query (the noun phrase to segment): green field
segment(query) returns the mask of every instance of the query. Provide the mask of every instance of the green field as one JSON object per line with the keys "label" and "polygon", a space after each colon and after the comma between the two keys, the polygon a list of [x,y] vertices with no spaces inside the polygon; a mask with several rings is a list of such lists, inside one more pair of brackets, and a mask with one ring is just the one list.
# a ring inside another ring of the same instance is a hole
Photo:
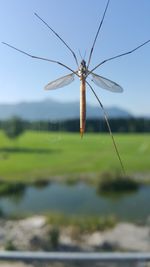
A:
{"label": "green field", "polygon": [[[121,171],[120,165],[113,146],[110,136],[107,134],[85,134],[82,140],[79,134],[58,133],[34,132],[26,132],[17,139],[16,140],[8,139],[1,130],[0,132],[0,179],[17,180],[25,181],[29,182],[38,179],[52,179],[57,176],[60,177],[67,176],[71,177],[76,176],[80,177],[82,173],[85,178],[87,173],[94,174],[100,174],[106,171],[110,172]],[[150,136],[147,134],[116,134],[114,136],[126,170],[127,174],[137,173],[146,175],[150,173]]]}

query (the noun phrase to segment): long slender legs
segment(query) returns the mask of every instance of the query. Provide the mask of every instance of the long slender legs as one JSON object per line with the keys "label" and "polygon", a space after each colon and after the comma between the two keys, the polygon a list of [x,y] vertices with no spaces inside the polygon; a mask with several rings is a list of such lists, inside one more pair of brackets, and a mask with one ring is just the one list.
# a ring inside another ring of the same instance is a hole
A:
{"label": "long slender legs", "polygon": [[91,60],[95,45],[97,38],[99,34],[101,28],[106,14],[110,0],[108,0],[107,3],[107,4],[104,11],[102,19],[100,22],[96,35],[91,49],[88,62],[87,67],[88,69],[91,61]]}
{"label": "long slender legs", "polygon": [[56,31],[55,31],[49,26],[47,22],[46,22],[36,13],[34,13],[36,17],[42,21],[53,33],[58,37],[56,38],[59,38],[64,45],[69,49],[73,56],[77,65],[78,68],[79,66],[75,52],[71,49],[69,45],[59,36],[61,35],[58,35]]}
{"label": "long slender legs", "polygon": [[96,69],[102,65],[107,62],[123,56],[130,54],[137,50],[143,46],[150,42],[150,40],[147,40],[147,41],[141,44],[135,48],[127,52],[122,53],[118,55],[114,56],[104,60],[93,68],[93,69],[89,71],[87,76],[92,73]]}
{"label": "long slender legs", "polygon": [[110,135],[112,139],[113,144],[118,158],[122,169],[124,175],[126,174],[125,171],[125,169],[120,155],[118,149],[113,135],[111,129],[107,115],[106,111],[105,111],[104,107],[101,102],[97,95],[92,87],[89,83],[89,82],[86,81],[86,82],[92,91],[98,101],[99,104],[103,111],[105,119]]}
{"label": "long slender legs", "polygon": [[78,76],[77,72],[71,69],[71,68],[64,64],[58,61],[53,60],[45,58],[32,55],[28,53],[13,46],[7,43],[3,42],[2,42],[3,44],[23,54],[34,59],[37,59],[47,61],[49,62],[58,64],[62,66],[72,72],[76,75]]}

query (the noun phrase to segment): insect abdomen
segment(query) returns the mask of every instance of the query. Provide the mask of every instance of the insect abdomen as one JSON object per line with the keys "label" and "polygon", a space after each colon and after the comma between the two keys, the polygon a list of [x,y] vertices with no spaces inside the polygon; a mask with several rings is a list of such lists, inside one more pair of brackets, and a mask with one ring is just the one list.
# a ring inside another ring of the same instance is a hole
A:
{"label": "insect abdomen", "polygon": [[81,80],[80,89],[80,131],[81,137],[82,137],[85,131],[86,117],[86,93],[85,78],[82,76],[80,80]]}

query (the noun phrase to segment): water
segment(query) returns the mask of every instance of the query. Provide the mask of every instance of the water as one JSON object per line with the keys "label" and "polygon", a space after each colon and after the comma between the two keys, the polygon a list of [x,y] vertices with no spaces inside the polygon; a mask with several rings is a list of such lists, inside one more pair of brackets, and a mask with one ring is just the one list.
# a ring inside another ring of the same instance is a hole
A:
{"label": "water", "polygon": [[106,215],[113,214],[122,220],[137,221],[145,221],[149,217],[150,213],[150,186],[143,186],[137,191],[131,194],[115,195],[114,196],[108,195],[97,195],[96,188],[91,186],[84,183],[79,183],[75,185],[70,186],[66,184],[51,183],[46,186],[41,188],[31,186],[27,187],[22,195],[18,197],[0,197],[0,209],[5,213],[10,215],[13,214],[40,214],[46,212],[59,212],[67,214],[82,215]]}

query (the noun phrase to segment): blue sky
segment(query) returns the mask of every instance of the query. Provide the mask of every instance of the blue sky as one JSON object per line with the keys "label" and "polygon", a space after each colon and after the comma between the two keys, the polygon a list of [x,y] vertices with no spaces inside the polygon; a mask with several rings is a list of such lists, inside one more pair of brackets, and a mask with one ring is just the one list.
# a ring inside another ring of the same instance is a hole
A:
{"label": "blue sky", "polygon": [[[0,34],[1,40],[9,43],[25,51],[35,55],[61,61],[72,68],[76,70],[76,66],[72,55],[62,43],[35,17],[34,12],[37,12],[53,28],[57,31],[72,48],[80,61],[79,48],[83,56],[86,51],[86,59],[87,59],[93,40],[107,1],[105,0],[94,0],[84,1],[78,0],[74,1],[68,0],[28,0],[24,1],[16,0],[0,0]],[[73,101],[79,100],[79,82],[77,78],[75,82],[64,88],[52,91],[44,91],[43,88],[47,83],[61,76],[68,74],[68,71],[58,65],[32,59],[0,44],[0,103],[12,103],[12,102],[40,100],[47,98],[56,99],[60,101]],[[119,0],[111,0],[107,14],[101,31],[96,44],[91,63],[91,68],[93,67],[104,59],[132,49],[150,38],[150,1],[146,0]],[[136,115],[150,115],[150,43],[130,55],[112,61],[105,64],[96,70],[96,73],[112,80],[120,84],[124,89],[123,94],[117,94],[106,91],[93,85],[104,106],[118,106],[128,110]],[[87,101],[93,105],[97,104],[96,100],[87,87]]]}

